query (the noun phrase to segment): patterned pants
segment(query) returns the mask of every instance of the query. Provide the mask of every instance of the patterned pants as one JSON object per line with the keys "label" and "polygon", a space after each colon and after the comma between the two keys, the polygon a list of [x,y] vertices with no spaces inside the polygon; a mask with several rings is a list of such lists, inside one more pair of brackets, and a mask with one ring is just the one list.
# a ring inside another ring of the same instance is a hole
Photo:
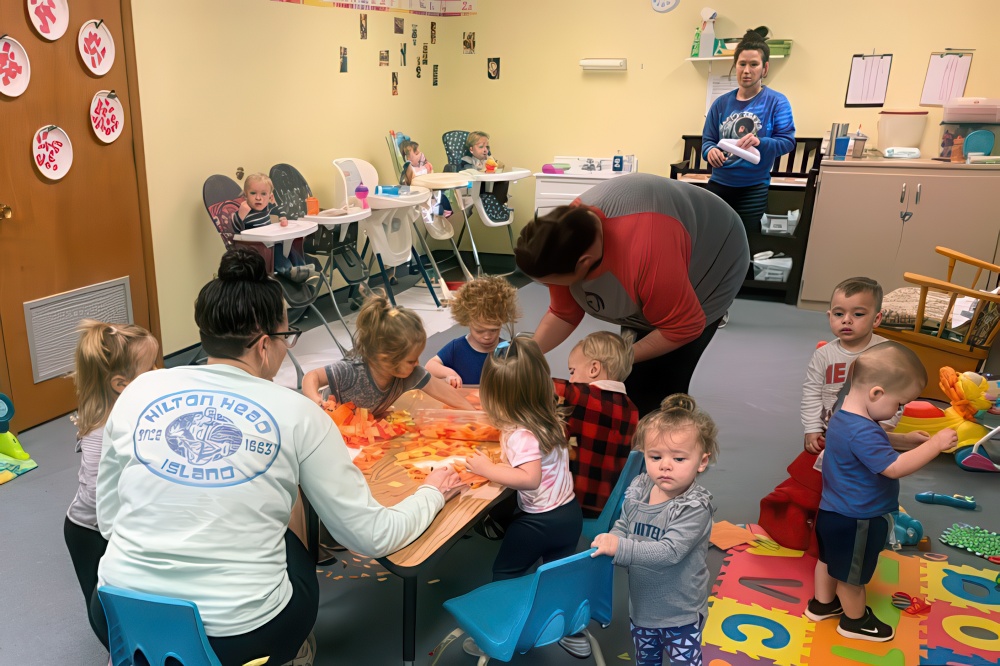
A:
{"label": "patterned pants", "polygon": [[660,666],[663,662],[663,654],[666,650],[671,666],[689,665],[694,666],[703,666],[701,646],[703,618],[700,622],[678,627],[647,629],[630,624],[636,651],[636,666]]}

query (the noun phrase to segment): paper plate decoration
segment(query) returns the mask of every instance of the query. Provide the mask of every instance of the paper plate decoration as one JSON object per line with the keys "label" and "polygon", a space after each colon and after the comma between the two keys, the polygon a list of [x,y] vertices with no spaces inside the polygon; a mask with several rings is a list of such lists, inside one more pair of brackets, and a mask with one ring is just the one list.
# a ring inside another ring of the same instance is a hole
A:
{"label": "paper plate decoration", "polygon": [[80,30],[78,37],[78,47],[83,61],[89,70],[98,76],[103,76],[111,69],[115,58],[115,45],[109,29],[102,19],[93,19],[84,23]]}
{"label": "paper plate decoration", "polygon": [[66,174],[72,165],[73,157],[73,151],[71,142],[64,130],[54,125],[50,125],[41,128],[35,133],[32,146],[35,165],[43,176],[52,180],[59,180]]}
{"label": "paper plate decoration", "polygon": [[21,44],[12,37],[5,35],[0,38],[0,93],[10,97],[16,97],[22,94],[27,87],[30,79],[30,63],[26,52]]}
{"label": "paper plate decoration", "polygon": [[40,36],[47,40],[52,41],[59,39],[67,30],[69,23],[69,8],[66,0],[27,0],[27,8],[32,24]]}
{"label": "paper plate decoration", "polygon": [[117,139],[123,131],[124,123],[124,110],[121,102],[114,91],[101,90],[95,95],[90,106],[90,123],[98,139],[105,143],[111,143]]}

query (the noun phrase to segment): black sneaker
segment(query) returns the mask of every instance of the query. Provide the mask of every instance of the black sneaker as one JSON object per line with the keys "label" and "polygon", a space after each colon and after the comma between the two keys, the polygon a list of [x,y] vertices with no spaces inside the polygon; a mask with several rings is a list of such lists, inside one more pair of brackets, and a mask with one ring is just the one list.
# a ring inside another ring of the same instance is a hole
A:
{"label": "black sneaker", "polygon": [[877,618],[870,607],[866,607],[865,614],[861,619],[850,619],[846,615],[842,615],[837,629],[839,634],[848,638],[878,642],[885,642],[891,640],[894,636],[894,631],[892,627]]}
{"label": "black sneaker", "polygon": [[813,597],[808,603],[805,613],[806,617],[815,622],[819,622],[823,620],[841,615],[843,611],[839,598],[835,596],[834,600],[829,603],[822,603]]}

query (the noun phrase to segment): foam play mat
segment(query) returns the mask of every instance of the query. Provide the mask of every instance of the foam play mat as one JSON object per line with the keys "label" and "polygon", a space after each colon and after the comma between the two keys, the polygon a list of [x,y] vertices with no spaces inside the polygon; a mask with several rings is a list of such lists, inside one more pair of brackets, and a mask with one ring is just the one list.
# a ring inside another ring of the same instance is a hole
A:
{"label": "foam play mat", "polygon": [[[766,539],[758,545],[738,545],[731,549],[710,596],[710,609],[704,632],[704,663],[708,666],[789,666],[802,665],[843,666],[865,664],[880,666],[905,666],[923,664],[976,666],[1000,663],[1000,573],[997,569],[950,565],[946,553],[902,554],[888,550],[882,553],[876,573],[868,587],[868,603],[879,618],[895,627],[895,639],[882,644],[845,638],[837,634],[837,618],[815,623],[803,616],[806,604],[812,596],[815,559],[799,551],[769,548]],[[750,526],[755,533],[763,533],[758,526]]]}
{"label": "foam play mat", "polygon": [[21,460],[0,454],[0,485],[13,480],[37,467],[37,463],[31,459]]}

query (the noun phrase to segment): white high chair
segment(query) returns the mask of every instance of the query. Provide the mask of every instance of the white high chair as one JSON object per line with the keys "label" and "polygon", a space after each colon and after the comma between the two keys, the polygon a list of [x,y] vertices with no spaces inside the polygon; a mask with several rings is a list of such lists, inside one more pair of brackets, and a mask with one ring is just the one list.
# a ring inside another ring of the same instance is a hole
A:
{"label": "white high chair", "polygon": [[366,201],[372,212],[370,217],[360,222],[360,227],[367,237],[362,254],[363,258],[369,244],[378,263],[387,294],[394,306],[395,300],[386,269],[405,264],[413,257],[437,307],[441,305],[429,277],[412,245],[411,223],[419,214],[416,207],[430,198],[430,190],[420,187],[411,188],[411,193],[390,196],[374,194],[378,183],[378,174],[373,165],[363,160],[352,158],[342,158],[333,160],[336,173],[334,181],[334,195],[337,205],[362,205],[355,195],[356,188],[362,183],[370,190]]}

